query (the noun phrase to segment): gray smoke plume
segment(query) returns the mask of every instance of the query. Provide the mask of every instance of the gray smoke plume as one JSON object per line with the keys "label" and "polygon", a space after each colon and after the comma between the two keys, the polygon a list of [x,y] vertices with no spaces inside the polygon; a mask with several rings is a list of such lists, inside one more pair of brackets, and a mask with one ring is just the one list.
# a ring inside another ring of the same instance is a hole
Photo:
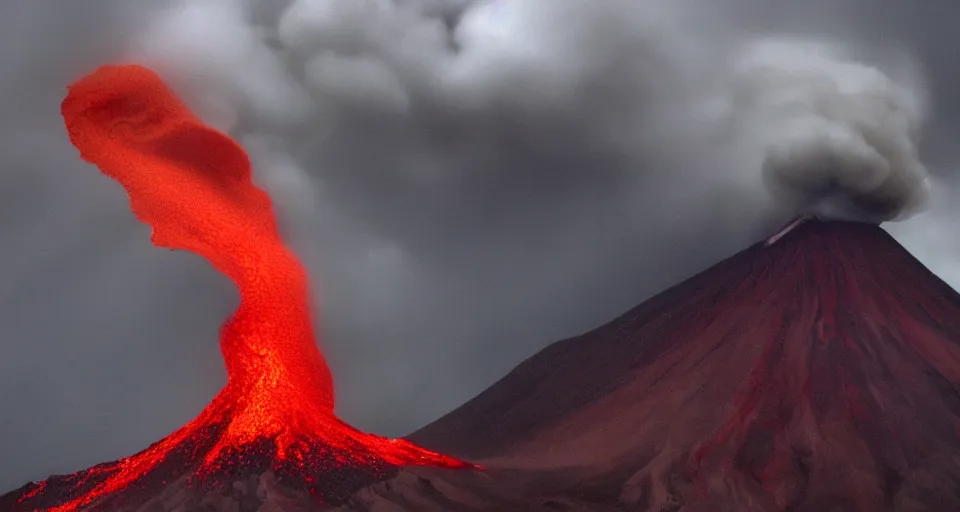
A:
{"label": "gray smoke plume", "polygon": [[[428,154],[465,146],[495,153],[504,133],[534,150],[542,146],[553,153],[564,136],[579,150],[588,147],[633,159],[667,142],[701,149],[712,144],[717,159],[727,155],[723,180],[763,181],[782,208],[812,211],[820,215],[878,222],[905,217],[923,207],[929,183],[916,147],[926,108],[922,79],[911,73],[899,84],[876,66],[861,62],[848,48],[820,40],[760,38],[730,45],[718,44],[693,28],[688,5],[628,0],[605,0],[603,8],[584,0],[498,0],[452,2],[416,0],[296,0],[258,25],[251,5],[237,0],[208,0],[175,5],[156,22],[136,56],[167,72],[211,123],[236,132],[277,132],[313,175],[324,172],[317,163],[331,152],[328,142],[377,115],[377,130],[410,139]],[[733,126],[740,136],[737,155],[719,145]],[[421,165],[455,175],[474,170],[426,161]],[[401,175],[407,170],[384,163],[390,172]]]}
{"label": "gray smoke plume", "polygon": [[316,281],[318,336],[335,374],[339,414],[358,427],[386,435],[404,435],[466,401],[547,343],[593,328],[678,280],[761,238],[801,210],[874,221],[906,216],[923,203],[921,153],[930,170],[932,209],[891,228],[943,277],[957,277],[953,170],[958,167],[960,65],[953,54],[960,6],[937,8],[888,0],[494,0],[9,0],[0,6],[0,210],[0,333],[6,351],[0,359],[0,489],[134,453],[191,419],[224,383],[216,331],[238,300],[228,282],[193,255],[158,250],[148,244],[148,229],[132,217],[124,190],[81,161],[66,139],[58,109],[68,83],[104,62],[133,61],[156,67],[206,120],[237,137],[251,154],[256,179],[275,198],[283,230]]}
{"label": "gray smoke plume", "polygon": [[735,63],[730,110],[735,123],[741,126],[748,143],[756,146],[763,158],[762,171],[769,188],[777,197],[823,216],[880,222],[908,215],[925,205],[928,192],[927,172],[918,155],[918,137],[923,123],[926,91],[918,88],[920,81],[915,75],[909,83],[898,84],[878,69],[856,61],[841,48],[823,42],[768,39],[749,44]]}

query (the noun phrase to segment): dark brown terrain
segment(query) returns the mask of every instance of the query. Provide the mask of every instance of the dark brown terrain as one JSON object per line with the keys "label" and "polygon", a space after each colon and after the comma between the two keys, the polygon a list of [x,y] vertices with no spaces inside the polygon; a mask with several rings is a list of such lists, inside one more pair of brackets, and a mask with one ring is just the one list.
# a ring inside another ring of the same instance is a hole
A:
{"label": "dark brown terrain", "polygon": [[[872,512],[887,511],[958,511],[960,502],[960,296],[928,270],[879,227],[865,224],[808,221],[768,247],[758,244],[673,287],[592,332],[550,345],[471,401],[408,438],[419,445],[480,464],[484,471],[404,467],[334,503],[319,505],[305,491],[285,486],[270,472],[245,475],[210,493],[173,481],[126,511],[273,511],[344,510],[395,511],[543,510]],[[33,488],[29,485],[0,499],[0,510],[15,510],[18,498]]]}

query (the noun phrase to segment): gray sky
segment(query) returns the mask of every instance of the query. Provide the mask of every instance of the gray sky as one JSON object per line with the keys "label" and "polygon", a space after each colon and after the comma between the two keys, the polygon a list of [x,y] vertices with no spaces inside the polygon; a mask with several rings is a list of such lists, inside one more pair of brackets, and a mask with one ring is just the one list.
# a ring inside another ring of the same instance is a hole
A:
{"label": "gray sky", "polygon": [[918,77],[906,62],[922,68],[930,97],[921,155],[934,182],[930,211],[887,227],[953,286],[960,286],[960,239],[954,225],[960,106],[951,95],[960,85],[953,24],[960,10],[953,2],[735,0],[670,2],[619,0],[560,0],[541,13],[541,0],[515,0],[542,15],[495,9],[451,32],[466,1],[397,0],[401,10],[384,15],[371,0],[338,17],[284,10],[290,1],[252,1],[251,22],[228,18],[230,0],[198,2],[195,11],[169,11],[167,0],[9,0],[0,5],[0,209],[0,336],[6,349],[0,363],[0,490],[136,452],[192,418],[224,383],[217,338],[219,325],[238,302],[229,283],[196,256],[153,248],[146,227],[133,220],[123,189],[80,160],[66,138],[58,110],[66,85],[98,64],[121,58],[157,63],[210,120],[235,133],[252,152],[257,178],[274,195],[286,233],[315,278],[321,343],[335,373],[340,416],[361,428],[387,435],[405,435],[469,399],[547,343],[597,326],[663,288],[761,237],[787,219],[786,207],[765,193],[757,169],[723,143],[706,99],[725,73],[711,51],[766,32],[838,39],[898,80]]}

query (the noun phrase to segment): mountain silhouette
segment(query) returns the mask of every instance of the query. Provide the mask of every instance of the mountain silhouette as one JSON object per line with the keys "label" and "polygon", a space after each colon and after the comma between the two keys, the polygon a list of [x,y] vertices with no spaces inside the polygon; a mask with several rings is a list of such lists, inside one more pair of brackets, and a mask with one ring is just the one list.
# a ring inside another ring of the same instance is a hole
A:
{"label": "mountain silhouette", "polygon": [[960,510],[960,296],[876,225],[808,220],[769,245],[760,243],[657,295],[616,320],[586,334],[551,345],[462,407],[410,436],[415,443],[492,466],[522,469],[568,468],[602,496],[597,505],[620,506],[625,510],[742,511],[803,511]]}

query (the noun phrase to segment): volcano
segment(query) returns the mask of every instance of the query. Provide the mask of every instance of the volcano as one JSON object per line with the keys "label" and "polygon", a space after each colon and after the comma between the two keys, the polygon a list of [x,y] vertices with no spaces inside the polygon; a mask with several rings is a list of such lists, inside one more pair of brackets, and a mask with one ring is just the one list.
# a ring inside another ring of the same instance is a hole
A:
{"label": "volcano", "polygon": [[142,506],[154,489],[180,480],[212,492],[231,480],[268,471],[287,485],[305,490],[320,502],[330,502],[407,464],[429,464],[458,468],[468,464],[418,447],[407,441],[386,439],[358,432],[333,415],[334,395],[331,373],[315,342],[306,276],[296,257],[282,244],[268,195],[252,183],[250,163],[245,152],[233,140],[201,123],[152,70],[137,66],[106,66],[71,86],[61,109],[71,141],[83,157],[126,188],[136,217],[151,226],[154,245],[196,252],[233,280],[241,296],[240,306],[222,328],[220,343],[228,375],[228,383],[195,420],[135,456],[30,486],[16,500],[0,502],[4,510],[120,510]]}
{"label": "volcano", "polygon": [[771,242],[757,244],[651,299],[616,320],[587,334],[553,344],[471,401],[409,438],[428,447],[482,462],[488,469],[511,468],[536,481],[534,474],[550,472],[569,485],[549,488],[549,481],[531,485],[515,503],[540,503],[529,508],[585,510],[694,511],[960,511],[960,296],[913,257],[879,226],[865,224],[808,220]]}
{"label": "volcano", "polygon": [[128,189],[135,213],[154,227],[154,243],[201,253],[238,284],[242,305],[224,328],[221,343],[229,377],[226,387],[194,421],[136,456],[25,486],[0,498],[0,510],[182,511],[531,511],[546,510],[687,512],[956,511],[960,502],[960,297],[877,225],[805,219],[652,298],[603,327],[549,346],[472,400],[404,440],[389,440],[358,432],[334,418],[332,385],[325,362],[313,343],[305,280],[295,258],[280,243],[266,196],[250,184],[248,162],[237,144],[197,122],[148,70],[109,68],[74,87],[63,107],[72,139],[83,155]]}

